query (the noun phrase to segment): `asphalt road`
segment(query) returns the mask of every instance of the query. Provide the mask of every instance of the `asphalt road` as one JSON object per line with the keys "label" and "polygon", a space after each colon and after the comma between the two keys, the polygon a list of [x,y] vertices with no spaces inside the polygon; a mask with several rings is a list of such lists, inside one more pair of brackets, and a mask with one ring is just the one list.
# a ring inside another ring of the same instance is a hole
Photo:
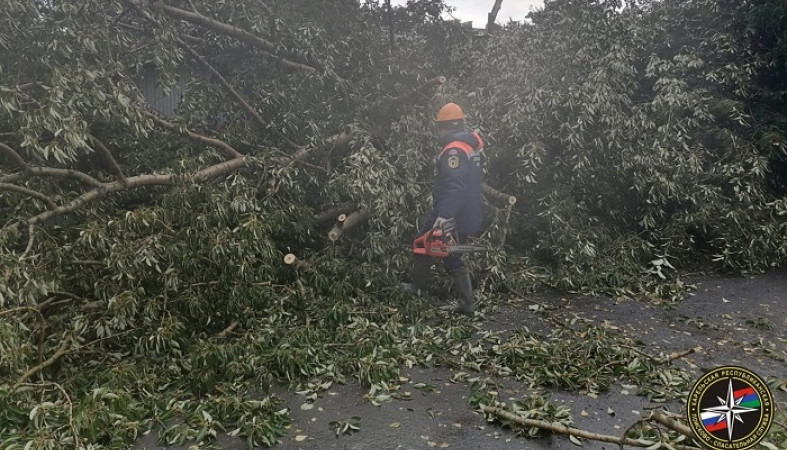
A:
{"label": "asphalt road", "polygon": [[[624,298],[540,294],[504,305],[479,326],[486,329],[515,331],[524,325],[532,330],[549,331],[545,313],[553,318],[580,317],[599,322],[607,321],[623,333],[640,339],[653,354],[677,352],[696,347],[699,351],[676,361],[698,378],[708,369],[725,365],[741,365],[762,376],[787,378],[787,273],[776,272],[752,277],[701,277],[690,281],[698,287],[684,302],[669,307],[652,305]],[[291,411],[293,422],[288,434],[276,448],[282,450],[373,449],[377,450],[447,448],[496,450],[521,449],[580,449],[565,437],[555,435],[547,438],[527,439],[485,421],[468,403],[469,384],[450,382],[456,371],[438,367],[427,368],[419,367],[405,373],[409,380],[401,389],[411,393],[409,400],[396,400],[376,406],[368,400],[368,390],[356,384],[336,385],[323,394],[311,410],[302,410],[303,397],[285,392],[283,397]],[[548,400],[570,407],[575,427],[597,433],[620,436],[627,427],[657,405],[618,385],[595,398],[570,392],[552,391]],[[337,437],[329,422],[360,416],[360,431]],[[514,380],[500,380],[501,398],[520,397],[528,392],[527,387]],[[157,443],[154,432],[136,442],[134,450],[158,450],[164,448]],[[243,439],[222,436],[215,443],[225,449],[246,449]],[[583,449],[618,449],[617,445],[584,440]],[[787,409],[787,392],[773,392],[778,407]],[[435,386],[433,391],[411,389],[417,382]],[[527,307],[535,302],[546,306],[546,312],[535,312]],[[666,404],[674,411],[679,412],[684,405]]]}

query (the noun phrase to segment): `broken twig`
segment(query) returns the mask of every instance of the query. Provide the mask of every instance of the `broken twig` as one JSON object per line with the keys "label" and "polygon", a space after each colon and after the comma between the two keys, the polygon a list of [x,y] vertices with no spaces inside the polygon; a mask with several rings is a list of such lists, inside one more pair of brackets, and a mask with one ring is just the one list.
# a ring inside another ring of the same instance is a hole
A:
{"label": "broken twig", "polygon": [[667,364],[673,361],[684,357],[699,351],[701,350],[701,347],[696,347],[680,352],[676,352],[671,354],[666,357],[656,360],[657,363],[662,364]]}
{"label": "broken twig", "polygon": [[[503,420],[514,422],[525,427],[533,427],[559,434],[597,441],[642,448],[649,447],[656,443],[654,442],[641,441],[629,438],[601,434],[566,426],[559,423],[525,418],[500,408],[491,406],[483,406],[482,410],[486,413],[492,414]],[[675,444],[670,444],[675,450],[697,450],[696,447],[691,447]]]}

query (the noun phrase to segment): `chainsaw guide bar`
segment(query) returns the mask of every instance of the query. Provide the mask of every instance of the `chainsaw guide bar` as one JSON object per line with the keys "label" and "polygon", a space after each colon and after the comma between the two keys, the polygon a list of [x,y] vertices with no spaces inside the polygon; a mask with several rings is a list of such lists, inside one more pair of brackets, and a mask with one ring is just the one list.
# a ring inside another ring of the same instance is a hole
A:
{"label": "chainsaw guide bar", "polygon": [[423,235],[415,239],[413,243],[413,253],[415,254],[441,258],[447,257],[453,254],[458,254],[487,251],[485,247],[458,244],[454,236],[455,222],[452,218],[445,221],[439,226],[428,231]]}

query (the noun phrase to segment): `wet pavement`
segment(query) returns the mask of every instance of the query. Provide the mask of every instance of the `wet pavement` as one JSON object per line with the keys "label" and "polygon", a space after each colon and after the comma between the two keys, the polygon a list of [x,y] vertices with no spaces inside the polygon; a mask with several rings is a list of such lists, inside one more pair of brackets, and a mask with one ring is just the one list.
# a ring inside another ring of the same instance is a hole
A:
{"label": "wet pavement", "polygon": [[[552,322],[574,317],[607,324],[624,335],[642,341],[646,352],[656,355],[682,351],[697,347],[698,351],[674,361],[697,378],[709,369],[724,365],[742,365],[763,377],[787,378],[787,273],[776,272],[752,277],[699,277],[689,281],[697,287],[692,295],[675,305],[654,305],[620,297],[537,294],[502,305],[478,326],[485,330],[516,331],[522,327],[548,333]],[[369,390],[355,383],[333,386],[322,394],[311,409],[303,410],[304,397],[285,391],[283,396],[294,422],[276,449],[284,450],[378,450],[443,448],[497,450],[520,449],[580,449],[565,436],[528,439],[490,423],[474,411],[468,400],[471,390],[470,383],[450,381],[459,370],[442,367],[417,367],[404,372],[407,381],[399,388],[404,399],[373,405],[369,397]],[[547,392],[549,402],[570,407],[575,427],[601,434],[621,436],[630,425],[647,414],[648,410],[659,407],[681,412],[680,403],[654,403],[632,392],[632,388],[616,383],[609,391],[593,396],[557,390]],[[501,400],[519,398],[531,393],[526,386],[514,379],[498,379]],[[331,422],[347,420],[355,416],[360,417],[358,432],[337,436]],[[164,448],[156,442],[155,433],[150,433],[135,443],[134,450],[156,450]],[[245,449],[246,442],[239,438],[221,436],[214,444],[227,449]],[[585,440],[582,449],[617,449],[618,445]],[[779,408],[787,408],[787,392],[772,392]],[[418,389],[419,383],[431,386],[429,390]]]}

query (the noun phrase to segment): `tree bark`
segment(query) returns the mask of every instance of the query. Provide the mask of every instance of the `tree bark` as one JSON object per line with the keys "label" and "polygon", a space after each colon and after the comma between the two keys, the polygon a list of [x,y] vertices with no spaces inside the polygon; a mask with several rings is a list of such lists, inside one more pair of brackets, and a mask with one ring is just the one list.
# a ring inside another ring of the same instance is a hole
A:
{"label": "tree bark", "polygon": [[343,228],[348,229],[354,227],[363,222],[369,217],[367,211],[362,209],[354,212],[346,216],[345,220],[343,222]]}
{"label": "tree bark", "polygon": [[342,215],[346,217],[340,220],[341,224],[336,226],[329,232],[328,236],[331,241],[335,241],[339,239],[345,230],[350,229],[367,220],[368,216],[368,212],[362,209],[354,212],[348,215]]}
{"label": "tree bark", "polygon": [[335,220],[338,215],[342,214],[346,214],[352,211],[354,206],[353,203],[348,202],[327,210],[319,213],[314,216],[315,221],[319,223],[326,222],[330,220]]}
{"label": "tree bark", "polygon": [[649,418],[668,428],[689,438],[696,439],[696,437],[691,429],[687,426],[682,424],[675,418],[660,410],[652,410]]}
{"label": "tree bark", "polygon": [[218,336],[223,338],[227,336],[231,333],[239,326],[240,322],[236,320],[237,321],[234,321],[227,327],[218,334]]}
{"label": "tree bark", "polygon": [[0,177],[0,182],[11,183],[25,178],[28,176],[38,176],[72,178],[77,180],[88,186],[95,187],[102,185],[102,183],[89,175],[79,171],[71,169],[65,169],[45,167],[30,167],[28,165],[24,173],[12,174]]}
{"label": "tree bark", "polygon": [[488,15],[488,19],[486,27],[487,31],[491,32],[495,26],[495,21],[500,9],[502,4],[502,0],[496,0],[491,11]]}
{"label": "tree bark", "polygon": [[45,203],[49,209],[54,209],[58,206],[47,196],[43,194],[33,190],[20,186],[12,184],[4,183],[0,182],[0,191],[4,191],[3,190],[16,192],[24,195],[38,199]]}
{"label": "tree bark", "polygon": [[[634,439],[623,437],[604,435],[570,427],[558,423],[548,422],[540,420],[524,418],[503,409],[490,406],[483,406],[483,411],[487,413],[492,414],[502,419],[514,422],[525,427],[534,427],[559,434],[571,436],[597,441],[642,448],[648,447],[654,444],[653,442],[649,443],[644,443]],[[676,450],[697,450],[697,447],[691,447],[675,444],[671,444]]]}
{"label": "tree bark", "polygon": [[395,44],[394,21],[393,20],[393,11],[391,3],[391,0],[386,0],[387,13],[388,31],[389,47],[389,51],[393,51],[393,48]]}
{"label": "tree bark", "polygon": [[247,113],[251,115],[258,124],[265,130],[271,131],[282,139],[286,144],[292,148],[300,148],[300,146],[270,126],[268,122],[261,117],[259,113],[246,102],[234,88],[232,88],[223,75],[216,70],[208,61],[189,46],[181,40],[180,44],[185,49],[217,79],[221,85],[236,101]]}
{"label": "tree bark", "polygon": [[[291,155],[278,158],[279,163],[285,166],[300,161],[304,161],[310,154],[314,147],[300,147]],[[343,132],[330,137],[328,141],[332,144],[333,148],[342,148],[348,146],[351,140],[351,136],[348,132]]]}
{"label": "tree bark", "polygon": [[13,163],[14,163],[21,169],[26,170],[28,167],[26,163],[22,157],[13,149],[7,145],[0,142],[0,148],[5,154],[9,156]]}
{"label": "tree bark", "polygon": [[279,60],[282,64],[288,67],[312,73],[322,70],[320,66],[309,60],[306,56],[293,52],[284,52],[279,50],[276,44],[233,25],[227,24],[194,12],[188,11],[158,2],[152,2],[151,8],[162,12],[171,17],[206,27],[218,33],[234,37],[240,41],[262,50]]}
{"label": "tree bark", "polygon": [[28,244],[23,252],[20,256],[20,260],[25,258],[32,249],[34,244],[35,234],[35,224],[29,224],[28,229]]}
{"label": "tree bark", "polygon": [[285,264],[293,267],[298,270],[310,270],[311,266],[307,263],[299,259],[294,253],[289,253],[284,256],[283,261]]}
{"label": "tree bark", "polygon": [[158,124],[167,129],[181,133],[192,139],[222,150],[224,153],[233,158],[238,158],[243,156],[241,153],[225,142],[218,139],[211,138],[184,128],[182,128],[175,124],[165,120],[148,111],[142,110],[140,109],[141,112]]}
{"label": "tree bark", "polygon": [[673,353],[664,358],[655,361],[660,364],[667,364],[673,361],[684,357],[694,353],[699,350],[696,347],[680,352]]}
{"label": "tree bark", "polygon": [[[95,200],[105,194],[118,192],[144,186],[171,185],[179,178],[184,178],[193,182],[203,182],[213,177],[229,173],[244,167],[248,158],[242,155],[236,158],[219,163],[189,175],[175,175],[169,174],[165,175],[155,174],[139,175],[127,178],[124,182],[116,181],[111,183],[101,184],[97,187],[84,193],[69,203],[41,213],[27,220],[27,223],[37,224],[45,221],[52,217],[74,211],[80,208],[85,204]],[[18,229],[19,221],[13,224],[2,229]]]}
{"label": "tree bark", "polygon": [[96,137],[91,135],[89,138],[94,145],[105,159],[107,163],[113,171],[116,178],[120,181],[125,181],[125,176],[122,170],[119,165],[106,146]]}
{"label": "tree bark", "polygon": [[55,363],[60,358],[68,352],[72,342],[71,338],[66,338],[54,354],[49,358],[26,372],[19,378],[15,384],[15,388],[28,380],[32,376]]}
{"label": "tree bark", "polygon": [[485,183],[482,183],[482,192],[486,195],[493,197],[499,200],[507,203],[512,206],[516,204],[517,200],[515,196],[501,192]]}

